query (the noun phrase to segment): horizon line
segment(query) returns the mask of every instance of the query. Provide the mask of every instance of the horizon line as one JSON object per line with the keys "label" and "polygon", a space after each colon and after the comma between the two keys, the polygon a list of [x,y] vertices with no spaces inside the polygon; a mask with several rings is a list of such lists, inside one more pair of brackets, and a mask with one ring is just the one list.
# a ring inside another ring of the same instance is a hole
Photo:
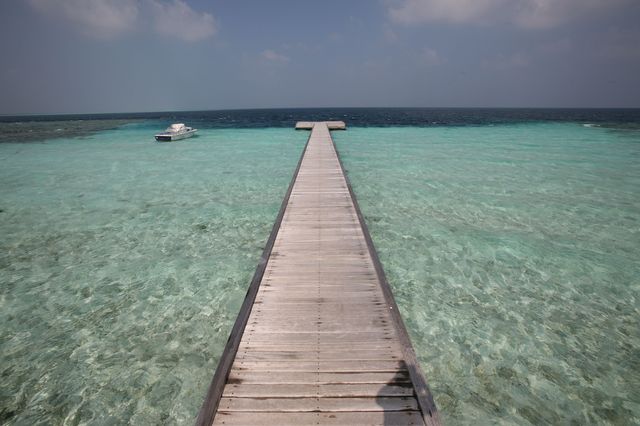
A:
{"label": "horizon line", "polygon": [[519,106],[515,107],[495,106],[444,106],[440,107],[434,106],[338,106],[328,107],[325,106],[321,107],[265,107],[206,109],[163,110],[149,111],[95,112],[70,112],[48,113],[18,113],[0,114],[0,118],[23,117],[51,117],[64,116],[105,115],[149,114],[189,113],[200,112],[246,111],[287,110],[354,110],[377,109],[391,109],[420,110],[436,109],[483,110],[639,110],[640,106],[636,107],[623,107],[619,106],[615,107],[608,106],[604,107],[590,106],[586,107],[566,106],[556,106],[552,107],[536,106]]}

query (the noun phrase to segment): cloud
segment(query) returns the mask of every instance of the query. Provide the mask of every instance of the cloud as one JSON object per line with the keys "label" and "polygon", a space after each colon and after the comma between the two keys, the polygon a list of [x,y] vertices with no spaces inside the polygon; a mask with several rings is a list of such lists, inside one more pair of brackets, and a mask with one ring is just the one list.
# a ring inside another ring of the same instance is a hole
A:
{"label": "cloud", "polygon": [[84,34],[103,39],[111,39],[122,35],[131,31],[135,28],[146,28],[149,24],[149,16],[153,22],[153,26],[157,33],[178,38],[184,41],[191,42],[202,40],[215,34],[217,30],[214,18],[211,14],[195,12],[184,0],[27,0],[33,9],[45,15],[64,20],[74,25]]}
{"label": "cloud", "polygon": [[394,43],[398,41],[399,40],[399,36],[397,34],[389,25],[385,24],[383,27],[383,34],[384,40],[388,42],[389,43]]}
{"label": "cloud", "polygon": [[339,33],[335,32],[331,32],[328,36],[329,41],[334,42],[340,42],[343,40],[343,36]]}
{"label": "cloud", "polygon": [[82,32],[100,38],[108,39],[116,37],[131,30],[136,22],[138,14],[138,2],[134,0],[29,0],[29,4],[36,10],[44,14],[67,20],[77,25]]}
{"label": "cloud", "polygon": [[154,25],[157,32],[170,36],[176,37],[185,41],[192,42],[203,40],[214,35],[217,31],[214,17],[208,13],[201,13],[194,11],[184,0],[173,0],[168,2],[155,0],[148,0],[151,6],[154,18]]}
{"label": "cloud", "polygon": [[471,23],[483,25],[506,22],[518,27],[532,29],[542,29],[555,27],[570,21],[593,17],[607,10],[620,9],[624,6],[633,4],[634,0],[397,0],[392,2],[388,13],[394,22],[407,25],[431,22],[464,23]]}
{"label": "cloud", "polygon": [[482,68],[490,70],[507,70],[527,67],[531,62],[531,58],[527,54],[520,52],[515,53],[507,56],[503,55],[499,55],[491,60],[484,60],[482,63]]}
{"label": "cloud", "polygon": [[565,38],[562,39],[542,44],[537,47],[537,50],[543,53],[548,54],[562,54],[571,50],[575,46],[571,39]]}
{"label": "cloud", "polygon": [[439,54],[436,50],[429,48],[424,48],[421,52],[419,57],[422,63],[428,67],[438,66],[445,62],[443,58]]}
{"label": "cloud", "polygon": [[396,3],[397,7],[391,7],[389,11],[391,17],[393,21],[404,24],[414,24],[426,22],[444,21],[445,22],[465,22],[482,20],[487,13],[501,0],[403,0]]}
{"label": "cloud", "polygon": [[623,61],[631,61],[640,64],[640,33],[639,29],[624,30],[617,28],[612,28],[602,34],[598,35],[594,43],[594,53],[598,56],[606,60]]}
{"label": "cloud", "polygon": [[262,58],[268,61],[285,63],[290,61],[288,60],[291,60],[286,56],[278,53],[270,49],[269,49],[262,51],[261,56]]}

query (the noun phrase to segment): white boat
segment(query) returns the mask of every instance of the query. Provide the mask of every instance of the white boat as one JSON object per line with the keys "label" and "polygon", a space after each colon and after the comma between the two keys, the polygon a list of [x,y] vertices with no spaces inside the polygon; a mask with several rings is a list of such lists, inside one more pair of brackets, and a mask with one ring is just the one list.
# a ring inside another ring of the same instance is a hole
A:
{"label": "white boat", "polygon": [[185,126],[185,124],[181,123],[175,123],[170,126],[163,132],[155,135],[156,141],[173,141],[187,138],[193,136],[197,131],[197,129],[190,127]]}

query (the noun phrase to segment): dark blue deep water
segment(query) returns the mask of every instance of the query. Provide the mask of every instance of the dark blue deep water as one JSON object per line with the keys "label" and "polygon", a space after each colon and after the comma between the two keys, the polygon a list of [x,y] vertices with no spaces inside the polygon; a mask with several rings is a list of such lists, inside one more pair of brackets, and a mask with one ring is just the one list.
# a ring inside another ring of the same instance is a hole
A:
{"label": "dark blue deep water", "polygon": [[516,124],[538,122],[582,122],[600,126],[624,129],[640,130],[640,109],[555,109],[523,108],[508,109],[498,108],[329,108],[311,109],[302,108],[298,109],[264,109],[131,113],[24,116],[0,116],[0,142],[18,142],[39,141],[54,138],[83,137],[100,131],[112,129],[133,121],[144,120],[160,121],[164,123],[185,122],[192,126],[203,129],[226,128],[263,128],[272,127],[291,128],[298,121],[344,120],[349,126],[363,127],[412,126],[416,127],[439,126],[466,126]]}

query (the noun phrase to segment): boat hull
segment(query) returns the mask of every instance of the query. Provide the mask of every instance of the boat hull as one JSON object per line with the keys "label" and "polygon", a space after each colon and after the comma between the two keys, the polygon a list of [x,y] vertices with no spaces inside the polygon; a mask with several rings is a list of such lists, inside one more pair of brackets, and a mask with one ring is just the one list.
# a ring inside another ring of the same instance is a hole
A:
{"label": "boat hull", "polygon": [[155,135],[156,141],[161,142],[167,142],[179,140],[191,137],[197,132],[197,129],[193,129],[185,132],[177,133],[163,133]]}

